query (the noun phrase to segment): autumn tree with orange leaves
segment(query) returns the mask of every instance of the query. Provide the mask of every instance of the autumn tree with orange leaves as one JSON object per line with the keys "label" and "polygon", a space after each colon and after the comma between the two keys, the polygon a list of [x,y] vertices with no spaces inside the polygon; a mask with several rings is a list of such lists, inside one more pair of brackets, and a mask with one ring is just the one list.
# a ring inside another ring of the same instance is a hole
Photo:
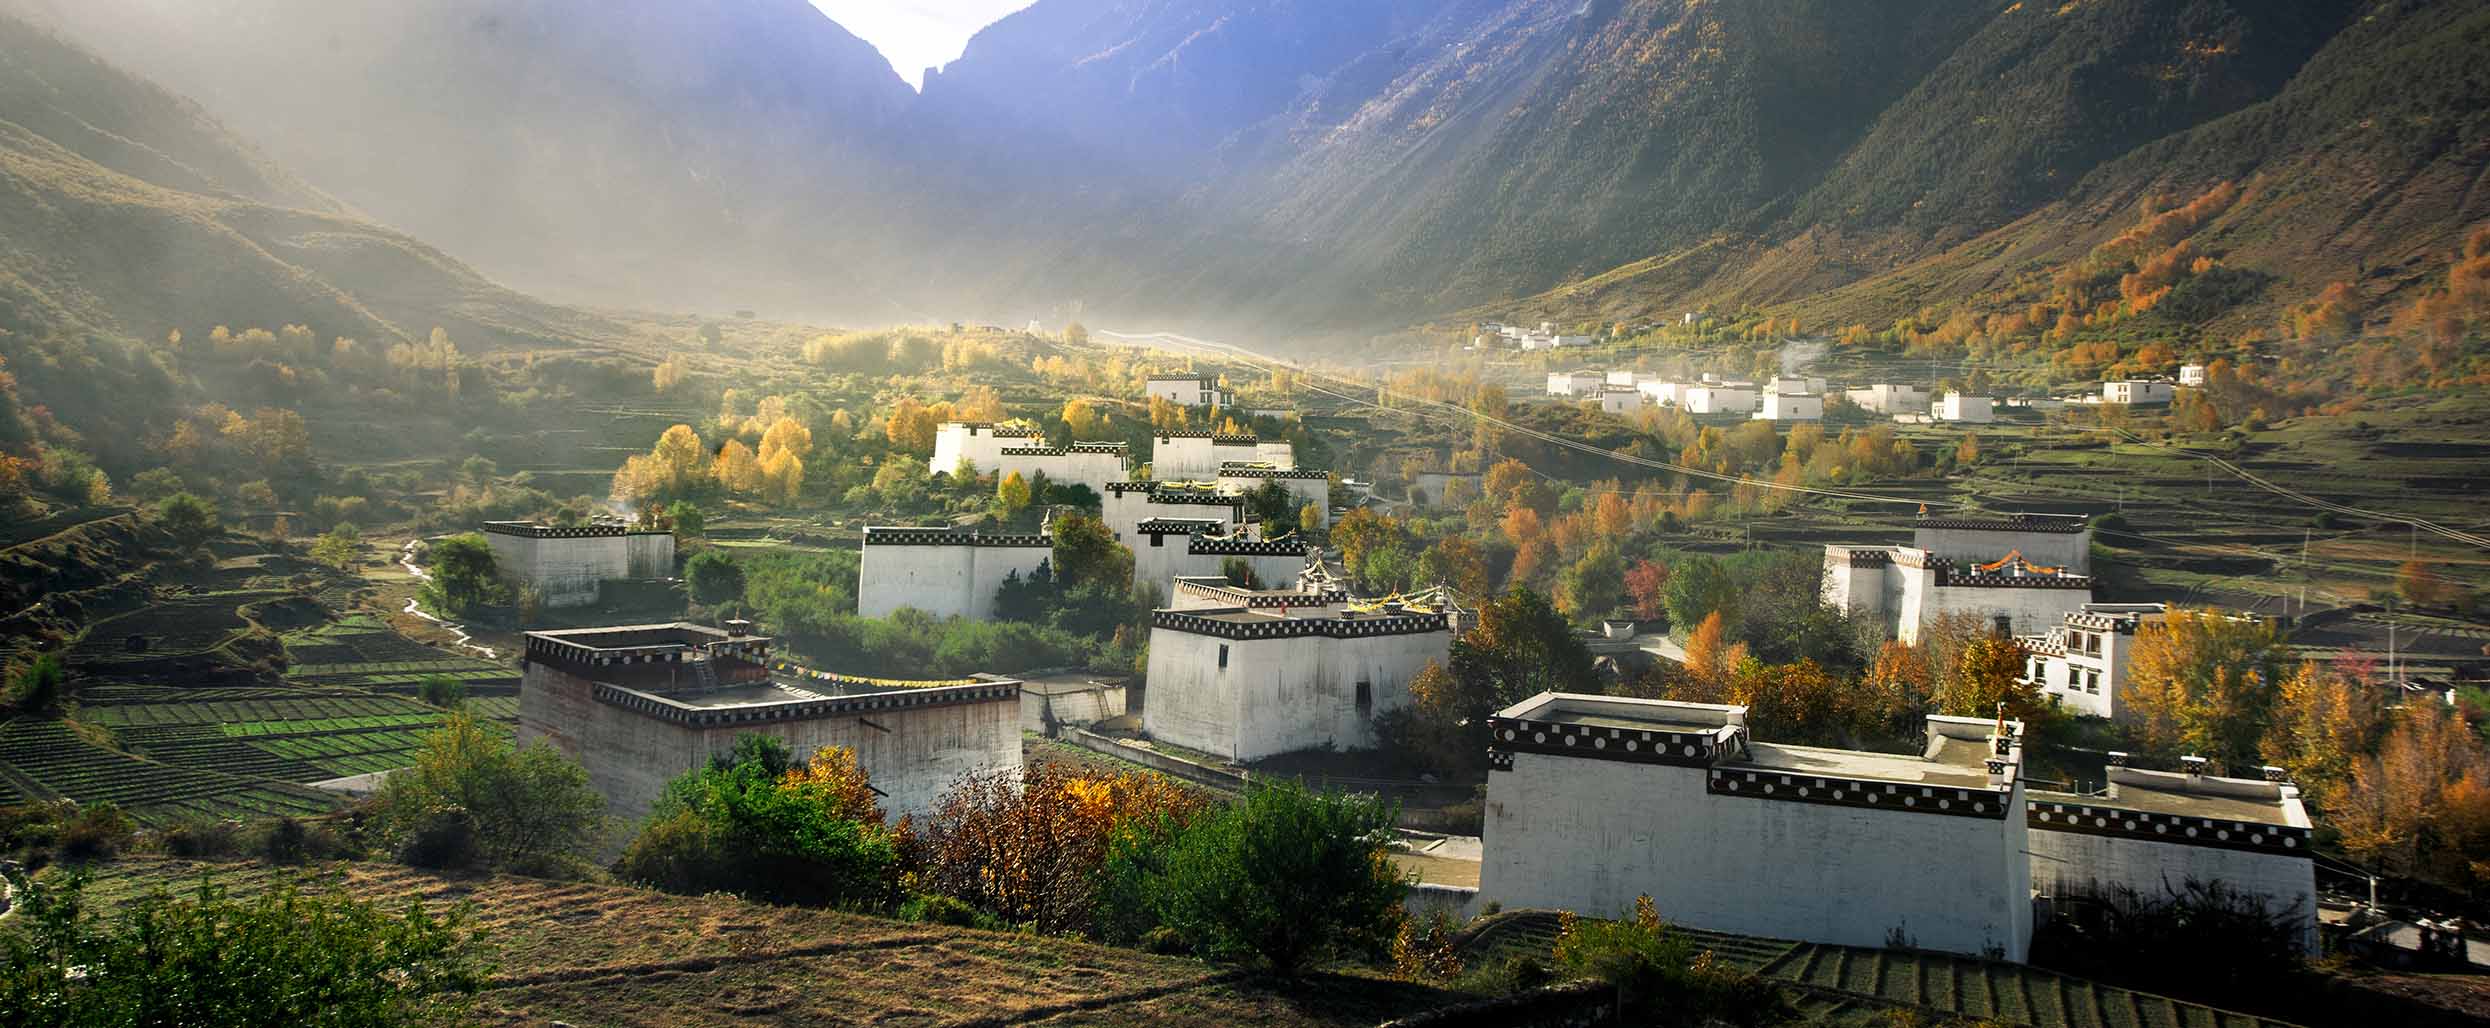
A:
{"label": "autumn tree with orange leaves", "polygon": [[1002,921],[1051,935],[1088,931],[1096,905],[1097,875],[1115,831],[1128,824],[1190,819],[1205,806],[1202,796],[1161,775],[1149,773],[1083,773],[1058,764],[1034,763],[1019,769],[991,769],[966,775],[947,792],[924,829],[923,887],[957,898]]}

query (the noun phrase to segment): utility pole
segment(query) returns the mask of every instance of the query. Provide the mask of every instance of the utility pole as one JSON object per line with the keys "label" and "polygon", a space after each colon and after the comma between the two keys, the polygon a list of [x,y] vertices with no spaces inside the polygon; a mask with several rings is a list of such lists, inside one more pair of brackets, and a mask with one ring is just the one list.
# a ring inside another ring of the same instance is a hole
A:
{"label": "utility pole", "polygon": [[2301,580],[2299,592],[2299,617],[2306,618],[2306,597],[2308,582],[2307,560],[2310,535],[2310,529],[2304,528],[2303,544],[2300,556],[2300,574]]}
{"label": "utility pole", "polygon": [[2398,666],[2397,633],[2398,626],[2393,617],[2394,600],[2390,594],[2385,603],[2389,626],[2390,648],[2390,658],[2389,671],[2390,679],[2400,688],[2402,684]]}

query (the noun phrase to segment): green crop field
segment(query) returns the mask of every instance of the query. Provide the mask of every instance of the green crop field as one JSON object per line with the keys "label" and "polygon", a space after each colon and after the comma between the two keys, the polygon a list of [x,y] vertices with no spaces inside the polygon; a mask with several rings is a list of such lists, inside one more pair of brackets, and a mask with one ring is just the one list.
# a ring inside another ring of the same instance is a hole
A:
{"label": "green crop field", "polygon": [[215,724],[233,722],[325,721],[398,716],[438,717],[438,712],[415,700],[391,696],[328,696],[300,698],[269,698],[109,705],[82,709],[80,718],[108,726],[167,724]]}
{"label": "green crop field", "polygon": [[105,802],[116,804],[142,822],[158,823],[194,817],[265,816],[314,813],[334,808],[335,797],[258,778],[168,764],[104,748],[84,740],[63,721],[21,719],[0,725],[0,764],[10,775],[39,787],[26,793],[28,798],[63,798],[87,805]]}

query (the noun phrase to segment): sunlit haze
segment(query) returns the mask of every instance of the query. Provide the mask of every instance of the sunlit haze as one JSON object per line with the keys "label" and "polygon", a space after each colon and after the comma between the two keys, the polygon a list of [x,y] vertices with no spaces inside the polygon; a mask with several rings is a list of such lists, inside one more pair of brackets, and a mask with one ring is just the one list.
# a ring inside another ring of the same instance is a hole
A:
{"label": "sunlit haze", "polygon": [[969,38],[982,28],[1008,14],[1028,6],[1031,0],[813,0],[814,4],[846,29],[875,46],[909,85],[921,88],[925,68],[942,65],[958,57]]}

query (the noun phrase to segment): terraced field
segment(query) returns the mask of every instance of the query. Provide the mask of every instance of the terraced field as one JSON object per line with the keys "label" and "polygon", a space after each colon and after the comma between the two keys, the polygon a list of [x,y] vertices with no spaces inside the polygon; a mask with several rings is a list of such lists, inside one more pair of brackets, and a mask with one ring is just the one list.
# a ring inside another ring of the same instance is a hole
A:
{"label": "terraced field", "polygon": [[74,665],[102,665],[201,653],[221,645],[252,626],[240,612],[243,606],[288,596],[280,591],[250,590],[191,594],[157,601],[130,612],[97,622],[69,652],[68,661]]}
{"label": "terraced field", "polygon": [[1284,985],[1204,963],[1043,936],[940,927],[827,911],[760,905],[721,896],[680,897],[621,887],[505,877],[437,877],[390,864],[353,864],[304,869],[137,858],[103,866],[90,894],[104,905],[157,888],[178,892],[195,887],[202,869],[214,868],[218,883],[240,894],[285,883],[338,888],[393,910],[419,899],[433,908],[467,902],[492,947],[498,969],[476,1007],[485,1024],[540,1025],[553,1021],[603,1025],[834,1024],[932,1026],[1074,1025],[1230,1028],[1265,1025],[1367,1026],[1471,997],[1358,972],[1317,976]]}
{"label": "terraced field", "polygon": [[334,808],[337,799],[326,794],[273,781],[143,759],[88,743],[61,721],[20,719],[0,725],[0,775],[9,778],[26,798],[65,798],[82,804],[115,803],[141,822],[161,823],[194,817],[261,816],[316,813]]}
{"label": "terraced field", "polygon": [[405,639],[376,618],[357,614],[330,624],[287,636],[285,641],[291,660],[287,680],[307,686],[356,688],[410,693],[427,678],[450,677],[466,683],[471,692],[515,691],[520,677],[516,669],[491,661],[449,653]]}
{"label": "terraced field", "polygon": [[400,697],[347,694],[323,695],[129,704],[90,707],[81,711],[82,719],[113,727],[164,724],[205,724],[279,722],[347,722],[390,717],[423,716],[438,717],[439,712],[415,700]]}
{"label": "terraced field", "polygon": [[[1914,1008],[1934,1015],[2040,1028],[2066,1027],[2278,1028],[2279,1022],[2100,984],[2023,965],[1923,952],[1796,943],[1683,928],[1679,930],[1726,962],[1794,989],[1800,1010],[1830,1022],[1880,1021],[1886,1011]],[[1462,947],[1464,958],[1475,967],[1513,955],[1550,953],[1557,935],[1558,915],[1551,911],[1512,911],[1483,922]]]}
{"label": "terraced field", "polygon": [[[302,784],[408,766],[424,732],[440,724],[444,712],[406,697],[350,693],[306,694],[286,690],[234,690],[253,694],[226,699],[97,705],[83,708],[81,718],[110,727],[128,748],[156,760],[187,767]],[[485,696],[467,700],[470,712],[507,732],[517,716],[517,696]]]}

